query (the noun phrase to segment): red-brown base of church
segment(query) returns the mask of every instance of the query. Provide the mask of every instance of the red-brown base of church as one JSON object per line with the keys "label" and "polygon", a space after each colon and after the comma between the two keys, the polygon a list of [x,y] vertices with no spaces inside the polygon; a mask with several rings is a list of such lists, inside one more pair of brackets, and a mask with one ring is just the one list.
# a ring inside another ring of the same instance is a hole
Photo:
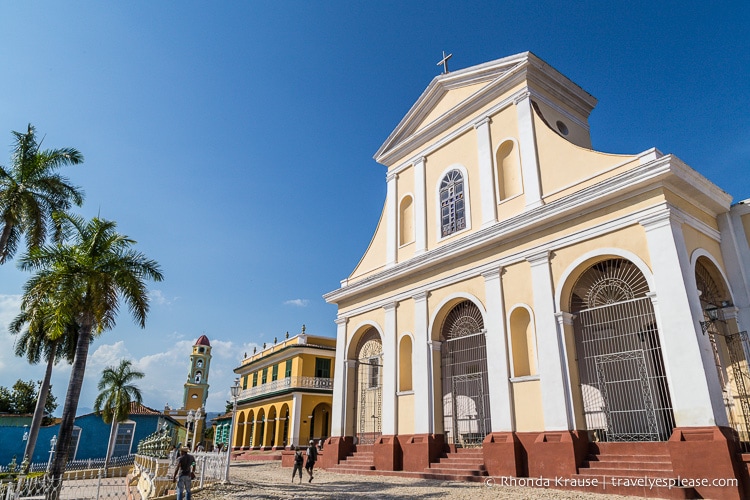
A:
{"label": "red-brown base of church", "polygon": [[[507,485],[581,490],[599,493],[631,495],[652,498],[699,498],[732,499],[750,498],[750,454],[739,453],[731,429],[720,427],[675,428],[670,440],[663,442],[590,442],[585,431],[509,432],[493,433],[486,436],[481,447],[462,449],[444,443],[443,435],[426,434],[416,435],[382,436],[369,446],[355,445],[353,437],[331,437],[326,440],[318,464],[320,468],[356,474],[394,475],[418,478],[477,481],[485,482],[489,487]],[[293,453],[283,452],[282,466],[292,467]]]}

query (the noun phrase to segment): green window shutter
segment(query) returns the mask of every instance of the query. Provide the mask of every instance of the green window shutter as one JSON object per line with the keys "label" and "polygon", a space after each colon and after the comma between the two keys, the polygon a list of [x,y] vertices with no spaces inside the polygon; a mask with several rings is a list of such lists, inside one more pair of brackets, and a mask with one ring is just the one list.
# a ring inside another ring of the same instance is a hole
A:
{"label": "green window shutter", "polygon": [[272,368],[272,381],[276,381],[278,378],[278,365],[274,365]]}
{"label": "green window shutter", "polygon": [[285,372],[285,378],[289,378],[291,377],[292,369],[292,360],[290,359],[286,361]]}
{"label": "green window shutter", "polygon": [[261,383],[264,384],[267,382],[267,376],[268,368],[264,368],[262,372],[262,376]]}
{"label": "green window shutter", "polygon": [[258,374],[259,373],[255,372],[253,373],[252,386],[253,387],[257,386],[258,378]]}
{"label": "green window shutter", "polygon": [[316,358],[316,362],[315,377],[320,378],[330,378],[330,368],[331,360],[328,358]]}

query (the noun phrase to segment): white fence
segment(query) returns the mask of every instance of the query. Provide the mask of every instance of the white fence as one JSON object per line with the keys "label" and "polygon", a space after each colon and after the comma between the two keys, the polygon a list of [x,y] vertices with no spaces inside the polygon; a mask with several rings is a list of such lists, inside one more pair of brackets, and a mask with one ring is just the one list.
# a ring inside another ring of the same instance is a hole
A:
{"label": "white fence", "polygon": [[[28,478],[22,477],[15,481],[0,484],[0,500],[42,499],[54,497],[54,492],[59,491],[59,500],[97,500],[102,499],[143,500],[169,494],[175,489],[175,483],[171,480],[175,465],[168,459],[158,459],[150,457],[132,455],[124,458],[129,458],[129,463],[123,463],[113,459],[109,469],[71,470],[70,466],[80,467],[84,464],[69,463],[62,483],[53,483],[47,475]],[[205,487],[223,481],[226,462],[226,454],[208,453],[195,453],[196,463],[196,477],[193,487]],[[42,464],[45,471],[47,464]],[[85,463],[89,461],[78,461]]]}

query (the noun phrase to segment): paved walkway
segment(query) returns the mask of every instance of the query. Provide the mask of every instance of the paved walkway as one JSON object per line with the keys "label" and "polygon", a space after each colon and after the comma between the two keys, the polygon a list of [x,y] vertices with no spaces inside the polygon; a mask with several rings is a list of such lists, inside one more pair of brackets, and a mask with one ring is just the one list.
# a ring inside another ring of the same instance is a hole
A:
{"label": "paved walkway", "polygon": [[279,462],[258,462],[254,463],[233,463],[230,470],[231,485],[218,485],[193,494],[193,500],[248,499],[351,499],[360,498],[389,500],[420,499],[492,500],[499,499],[562,499],[566,500],[581,499],[594,500],[633,499],[638,497],[629,497],[525,487],[516,487],[457,482],[378,476],[363,476],[335,473],[322,470],[316,471],[312,483],[307,483],[307,474],[303,473],[303,484],[291,483],[291,468],[282,468]]}

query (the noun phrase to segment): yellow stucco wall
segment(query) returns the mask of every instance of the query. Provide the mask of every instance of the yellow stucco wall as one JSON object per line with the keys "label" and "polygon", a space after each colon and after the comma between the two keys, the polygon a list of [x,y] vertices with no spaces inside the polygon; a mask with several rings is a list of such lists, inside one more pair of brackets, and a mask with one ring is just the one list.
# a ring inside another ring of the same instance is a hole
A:
{"label": "yellow stucco wall", "polygon": [[382,270],[386,262],[386,232],[387,228],[385,206],[384,204],[376,229],[373,236],[362,258],[349,276],[349,280],[354,281],[361,279],[377,271]]}
{"label": "yellow stucco wall", "polygon": [[[543,198],[548,202],[569,193],[563,191],[567,189],[576,191],[582,188],[613,176],[636,165],[637,157],[630,155],[618,155],[603,153],[580,147],[569,142],[553,131],[534,113],[534,119]],[[625,162],[632,162],[615,169],[613,167]]]}
{"label": "yellow stucco wall", "polygon": [[398,434],[414,434],[414,394],[404,394],[398,396]]}
{"label": "yellow stucco wall", "polygon": [[420,130],[431,123],[445,113],[485,86],[486,82],[476,84],[450,90],[444,95],[441,98],[433,108],[416,128],[416,130]]}
{"label": "yellow stucco wall", "polygon": [[520,432],[531,431],[539,431],[544,430],[544,426],[543,411],[541,401],[541,392],[539,380],[527,380],[529,381],[517,382],[512,383],[512,399],[514,403],[514,415],[516,431]]}

